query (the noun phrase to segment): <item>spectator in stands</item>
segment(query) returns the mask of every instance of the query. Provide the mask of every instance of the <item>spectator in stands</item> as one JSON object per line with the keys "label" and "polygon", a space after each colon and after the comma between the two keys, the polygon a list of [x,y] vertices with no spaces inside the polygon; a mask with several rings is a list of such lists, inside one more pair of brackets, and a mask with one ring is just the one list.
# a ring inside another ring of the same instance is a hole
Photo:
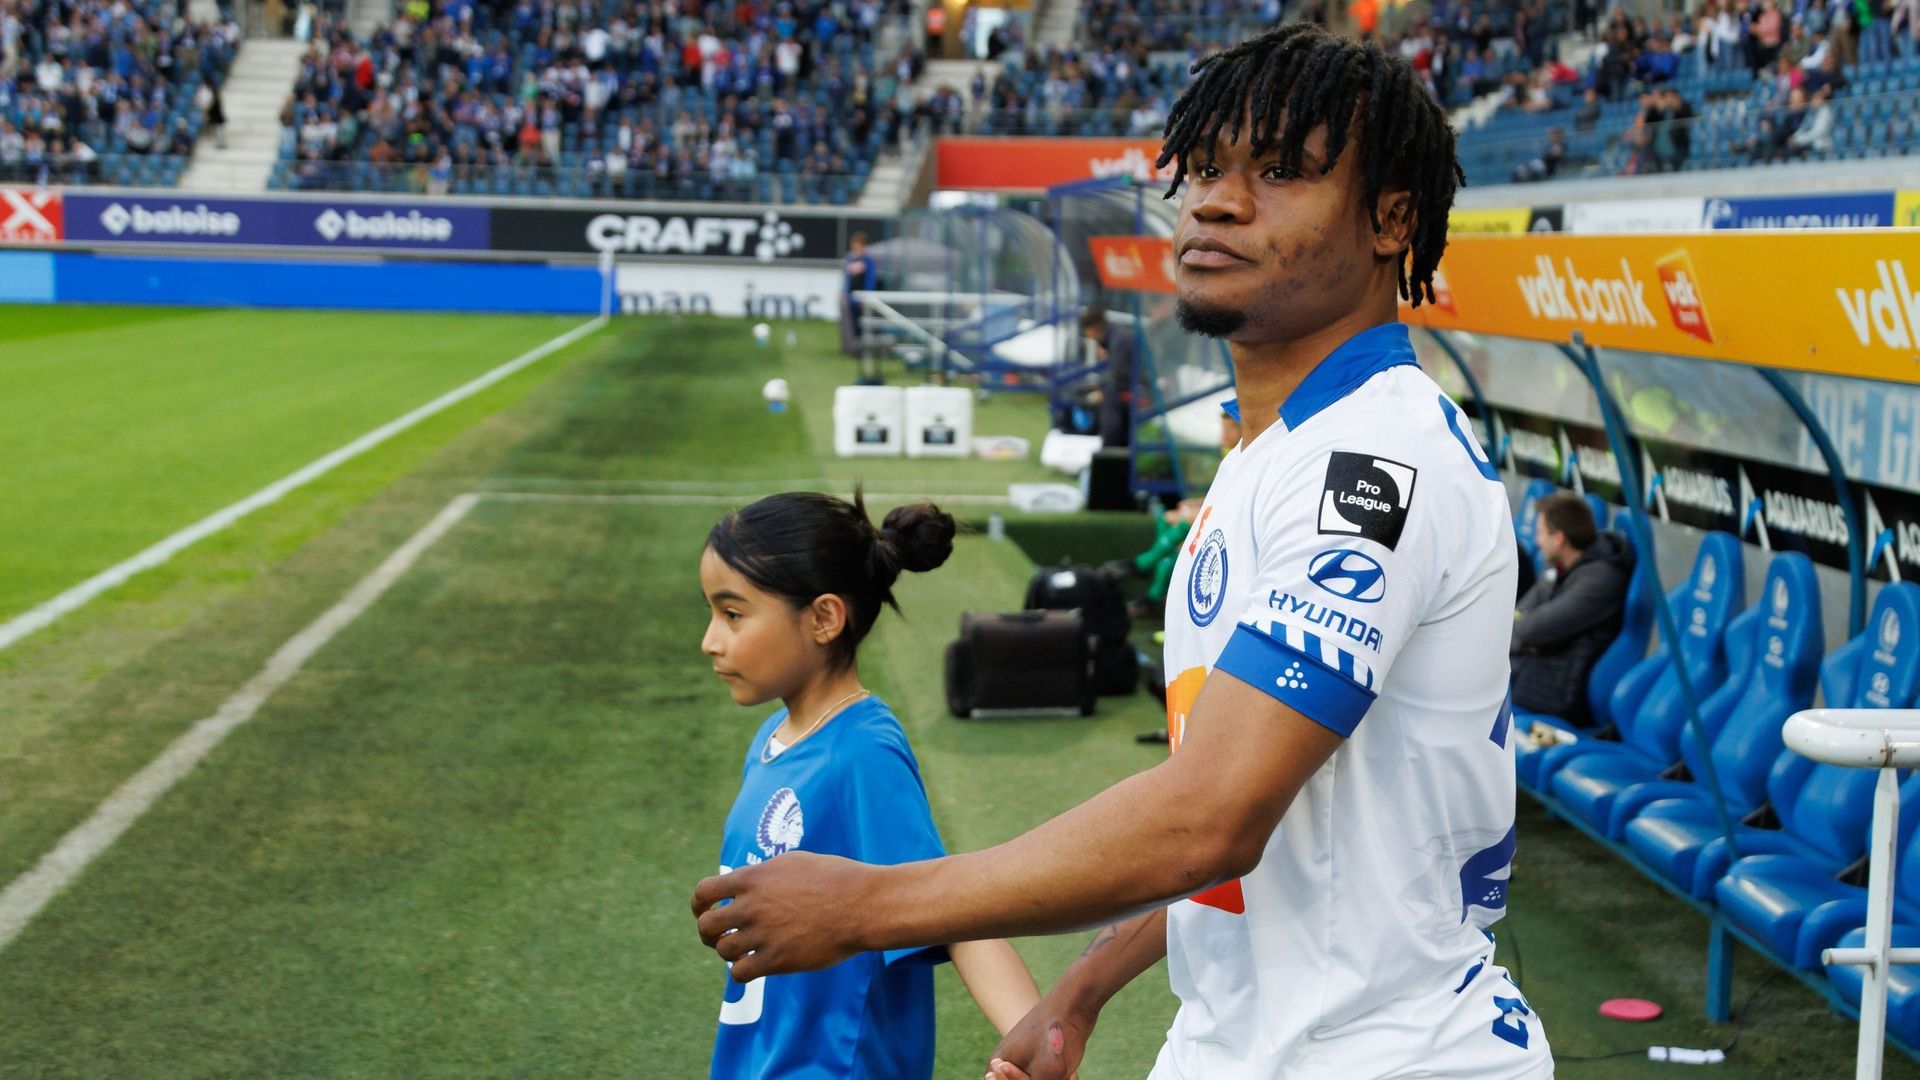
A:
{"label": "spectator in stands", "polygon": [[1853,0],[1851,10],[1854,16],[1856,34],[1859,40],[1859,59],[1861,63],[1878,63],[1892,59],[1891,35],[1889,29],[1889,14],[1885,0]]}
{"label": "spectator in stands", "polygon": [[1663,88],[1650,95],[1652,102],[1652,119],[1650,124],[1648,150],[1653,172],[1676,172],[1681,170],[1691,153],[1692,134],[1696,113],[1675,89]]}
{"label": "spectator in stands", "polygon": [[1635,77],[1644,85],[1658,85],[1671,81],[1679,72],[1679,58],[1672,50],[1668,38],[1652,37],[1647,41],[1646,46],[1636,57],[1634,68]]}
{"label": "spectator in stands", "polygon": [[1618,534],[1598,530],[1592,513],[1582,496],[1562,491],[1538,501],[1534,526],[1536,541],[1548,570],[1519,601],[1512,633],[1511,658],[1513,667],[1512,702],[1517,707],[1566,719],[1580,726],[1593,721],[1587,702],[1587,686],[1594,664],[1622,628],[1626,590],[1634,564],[1634,552]]}
{"label": "spectator in stands", "polygon": [[1846,87],[1846,78],[1841,68],[1838,54],[1830,49],[1823,57],[1818,67],[1803,74],[1798,85],[1810,96],[1823,88],[1830,88],[1836,93]]}
{"label": "spectator in stands", "polygon": [[1595,72],[1595,85],[1601,95],[1613,101],[1623,100],[1630,88],[1633,65],[1637,50],[1628,27],[1624,22],[1616,21],[1610,26]]}
{"label": "spectator in stands", "polygon": [[1788,156],[1794,158],[1809,156],[1828,157],[1834,152],[1833,130],[1834,122],[1831,100],[1833,91],[1831,86],[1822,86],[1814,95],[1805,120],[1788,138]]}
{"label": "spectator in stands", "polygon": [[1697,36],[1702,64],[1700,74],[1704,76],[1710,71],[1723,72],[1737,68],[1743,61],[1743,27],[1735,9],[1734,0],[1717,0],[1708,7]]}
{"label": "spectator in stands", "polygon": [[6,117],[0,117],[0,179],[20,179],[24,163],[26,143],[25,136]]}
{"label": "spectator in stands", "polygon": [[1750,160],[1755,162],[1784,160],[1789,156],[1792,138],[1806,119],[1807,99],[1805,90],[1797,86],[1789,91],[1787,103],[1783,108],[1771,109],[1761,118],[1759,132],[1747,140],[1746,149]]}
{"label": "spectator in stands", "polygon": [[1761,0],[1760,8],[1751,21],[1749,33],[1750,58],[1749,67],[1756,75],[1773,67],[1784,43],[1786,27],[1784,18],[1774,0]]}
{"label": "spectator in stands", "polygon": [[1583,91],[1582,100],[1574,114],[1574,128],[1576,132],[1584,132],[1593,130],[1599,122],[1603,112],[1597,89],[1590,86]]}
{"label": "spectator in stands", "polygon": [[1889,28],[1896,52],[1900,57],[1909,59],[1920,55],[1920,0],[1893,0],[1889,12]]}
{"label": "spectator in stands", "polygon": [[1516,167],[1512,179],[1515,183],[1539,182],[1552,179],[1565,161],[1567,154],[1564,131],[1558,127],[1548,131],[1548,143],[1540,155]]}

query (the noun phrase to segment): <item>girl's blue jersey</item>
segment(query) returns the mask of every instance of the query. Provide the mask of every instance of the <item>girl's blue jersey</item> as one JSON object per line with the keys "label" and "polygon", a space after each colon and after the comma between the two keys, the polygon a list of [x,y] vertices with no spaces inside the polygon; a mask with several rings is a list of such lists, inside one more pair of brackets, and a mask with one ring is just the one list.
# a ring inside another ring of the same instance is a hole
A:
{"label": "girl's blue jersey", "polygon": [[[769,762],[762,761],[768,738],[787,714],[783,708],[763,724],[746,754],[741,790],[727,819],[719,865],[723,874],[797,849],[886,865],[944,856],[913,753],[891,708],[873,696],[855,704]],[[946,959],[944,948],[865,953],[824,971],[761,978],[743,987],[727,977],[711,1068],[713,1080],[923,1080],[932,1076],[934,1041],[933,965]]]}

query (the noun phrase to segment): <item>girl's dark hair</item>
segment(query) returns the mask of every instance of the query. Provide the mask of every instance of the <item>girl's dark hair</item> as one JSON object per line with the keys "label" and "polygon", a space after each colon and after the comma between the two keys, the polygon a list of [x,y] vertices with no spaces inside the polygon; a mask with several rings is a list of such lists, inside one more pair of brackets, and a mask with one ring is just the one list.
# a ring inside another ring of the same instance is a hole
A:
{"label": "girl's dark hair", "polygon": [[1331,172],[1352,136],[1358,140],[1363,202],[1376,233],[1382,227],[1376,209],[1382,191],[1405,191],[1410,195],[1411,242],[1398,267],[1398,291],[1416,307],[1433,296],[1432,276],[1446,245],[1448,212],[1465,177],[1456,160],[1455,136],[1446,115],[1407,61],[1375,44],[1335,36],[1311,22],[1290,23],[1199,61],[1192,69],[1196,77],[1169,112],[1157,168],[1175,163],[1170,198],[1192,166],[1210,160],[1223,129],[1235,143],[1245,134],[1256,157],[1277,149],[1287,170],[1302,171],[1304,141],[1315,128],[1326,126],[1324,172]]}
{"label": "girl's dark hair", "polygon": [[800,609],[822,595],[839,595],[849,606],[848,627],[830,646],[835,664],[851,666],[858,648],[885,605],[899,610],[891,589],[902,571],[923,572],[940,567],[951,554],[956,527],[953,517],[928,501],[896,507],[876,529],[868,518],[862,493],[856,488],[852,502],[824,493],[798,492],[770,496],[724,516],[710,532],[706,545],[723,561],[763,591],[779,596]]}

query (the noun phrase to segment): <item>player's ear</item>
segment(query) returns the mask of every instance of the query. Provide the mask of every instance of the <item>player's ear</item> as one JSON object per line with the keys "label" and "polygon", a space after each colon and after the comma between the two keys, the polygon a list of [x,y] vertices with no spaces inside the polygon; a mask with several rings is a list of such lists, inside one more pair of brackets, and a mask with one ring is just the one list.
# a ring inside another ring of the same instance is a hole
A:
{"label": "player's ear", "polygon": [[1374,239],[1374,254],[1382,258],[1398,258],[1411,244],[1414,224],[1410,193],[1406,191],[1382,191],[1376,203],[1375,213],[1380,225]]}
{"label": "player's ear", "polygon": [[844,598],[833,594],[823,594],[815,599],[810,605],[803,624],[810,637],[816,644],[825,645],[836,639],[846,630],[849,619],[849,610]]}

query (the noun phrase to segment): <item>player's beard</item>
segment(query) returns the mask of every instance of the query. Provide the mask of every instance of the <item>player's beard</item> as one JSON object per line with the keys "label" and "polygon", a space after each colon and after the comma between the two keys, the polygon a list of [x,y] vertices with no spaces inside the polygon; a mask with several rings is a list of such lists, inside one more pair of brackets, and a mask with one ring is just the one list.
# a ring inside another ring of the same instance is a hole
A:
{"label": "player's beard", "polygon": [[1248,319],[1245,312],[1189,300],[1183,297],[1176,302],[1176,318],[1182,329],[1188,332],[1215,338],[1225,338],[1242,328]]}

